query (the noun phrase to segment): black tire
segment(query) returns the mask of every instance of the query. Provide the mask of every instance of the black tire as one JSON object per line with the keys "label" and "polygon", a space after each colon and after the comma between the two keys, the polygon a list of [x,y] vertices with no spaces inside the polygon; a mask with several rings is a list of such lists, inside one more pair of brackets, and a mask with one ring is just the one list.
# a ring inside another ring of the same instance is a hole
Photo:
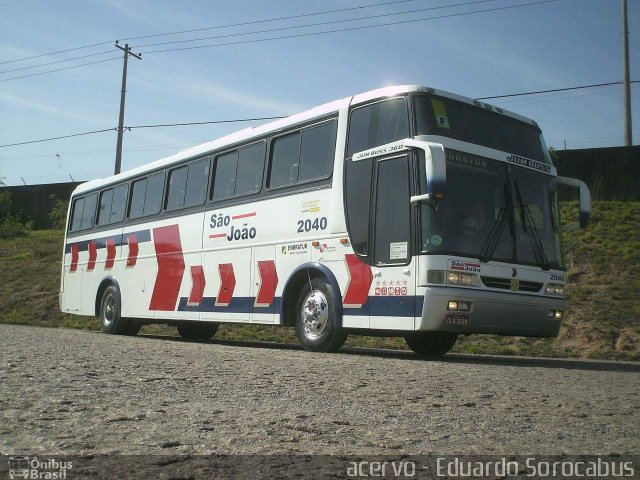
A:
{"label": "black tire", "polygon": [[104,290],[100,304],[99,317],[103,332],[111,334],[121,334],[125,332],[127,325],[127,321],[121,317],[121,302],[119,290],[116,286],[110,285]]}
{"label": "black tire", "polygon": [[219,325],[218,323],[202,322],[184,322],[177,325],[178,332],[182,338],[192,340],[210,340],[214,336],[218,329]]}
{"label": "black tire", "polygon": [[421,356],[428,358],[436,358],[442,356],[451,350],[457,341],[458,334],[450,332],[421,332],[405,336],[406,343],[412,351]]}
{"label": "black tire", "polygon": [[134,319],[128,318],[126,320],[126,327],[123,333],[126,335],[133,336],[137,335],[140,331],[143,325],[138,321]]}
{"label": "black tire", "polygon": [[332,352],[338,350],[343,344],[347,337],[346,332],[338,326],[338,320],[336,311],[337,299],[334,291],[330,284],[320,278],[315,277],[310,282],[305,282],[300,290],[296,304],[295,316],[295,332],[304,349],[317,352]]}

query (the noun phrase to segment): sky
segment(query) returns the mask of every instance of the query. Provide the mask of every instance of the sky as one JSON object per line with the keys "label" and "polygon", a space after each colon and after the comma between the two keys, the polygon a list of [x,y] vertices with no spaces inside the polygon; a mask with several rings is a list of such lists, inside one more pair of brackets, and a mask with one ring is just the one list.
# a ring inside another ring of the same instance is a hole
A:
{"label": "sky", "polygon": [[[622,0],[556,0],[529,5],[539,0],[353,0],[181,0],[0,0],[0,145],[106,129],[111,131],[59,140],[0,148],[0,177],[8,185],[53,183],[106,177],[113,174],[122,76],[122,51],[115,48],[114,41],[128,42],[143,59],[129,58],[125,126],[213,121],[290,115],[324,103],[380,87],[398,84],[420,84],[474,98],[621,81],[623,77]],[[623,85],[616,85],[582,90],[490,100],[495,105],[537,120],[549,146],[559,149],[624,145]],[[122,171],[165,157],[189,147],[265,121],[136,129],[124,133]],[[640,0],[629,0],[631,80],[640,80]],[[640,143],[640,83],[631,85],[634,145]],[[107,61],[25,78],[13,78],[103,60]],[[27,60],[23,58],[95,44],[100,45]],[[167,52],[156,51],[213,44],[217,46]],[[346,29],[353,30],[315,35],[306,34]],[[190,33],[167,35],[159,34],[199,29]],[[218,37],[194,42],[184,41],[203,37]],[[344,11],[317,15],[332,10]]]}

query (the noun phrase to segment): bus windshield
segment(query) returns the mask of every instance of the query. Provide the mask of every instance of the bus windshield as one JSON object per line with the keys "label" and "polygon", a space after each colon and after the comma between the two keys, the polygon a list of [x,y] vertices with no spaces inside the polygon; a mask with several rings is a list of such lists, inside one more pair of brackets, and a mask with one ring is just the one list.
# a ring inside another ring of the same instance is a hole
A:
{"label": "bus windshield", "polygon": [[447,98],[424,94],[416,96],[415,101],[417,135],[433,135],[444,136],[498,150],[544,163],[551,164],[550,158],[543,142],[540,130],[535,126],[489,110]]}
{"label": "bus windshield", "polygon": [[544,269],[562,268],[561,239],[555,177],[520,167],[455,151],[447,150],[447,178],[444,200],[435,208],[427,204],[422,205],[421,216],[422,250],[428,253],[449,254],[476,258],[485,262],[490,260],[539,266]]}

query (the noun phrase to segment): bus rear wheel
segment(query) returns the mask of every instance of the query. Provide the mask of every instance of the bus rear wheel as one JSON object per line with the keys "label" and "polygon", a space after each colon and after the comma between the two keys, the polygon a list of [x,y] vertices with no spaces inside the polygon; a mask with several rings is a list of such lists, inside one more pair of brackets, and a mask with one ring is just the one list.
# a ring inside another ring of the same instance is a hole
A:
{"label": "bus rear wheel", "polygon": [[338,350],[346,340],[347,334],[338,326],[336,308],[336,297],[331,285],[319,278],[313,278],[309,282],[305,282],[300,291],[296,305],[295,331],[300,342],[306,350],[318,352],[332,352]]}
{"label": "bus rear wheel", "polygon": [[210,340],[218,330],[219,324],[215,323],[195,322],[185,322],[177,325],[178,332],[182,338],[190,340]]}
{"label": "bus rear wheel", "polygon": [[121,318],[121,302],[118,287],[111,285],[104,290],[100,304],[99,317],[101,323],[102,331],[111,334],[120,334],[125,333],[128,325],[127,319]]}
{"label": "bus rear wheel", "polygon": [[420,332],[405,336],[405,340],[410,349],[420,356],[428,358],[436,358],[445,354],[451,350],[457,341],[458,334],[450,332]]}

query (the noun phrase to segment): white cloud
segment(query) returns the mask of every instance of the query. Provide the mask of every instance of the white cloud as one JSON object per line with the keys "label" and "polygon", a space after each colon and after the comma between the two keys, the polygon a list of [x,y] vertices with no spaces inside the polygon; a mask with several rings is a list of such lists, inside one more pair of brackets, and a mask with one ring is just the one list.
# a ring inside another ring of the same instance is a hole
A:
{"label": "white cloud", "polygon": [[95,114],[87,114],[80,112],[76,112],[72,111],[67,108],[61,108],[54,105],[44,103],[9,94],[0,94],[0,102],[8,103],[19,107],[37,111],[42,113],[46,113],[60,118],[61,117],[93,123],[98,119]]}
{"label": "white cloud", "polygon": [[272,114],[283,114],[290,115],[304,110],[309,107],[291,102],[277,100],[262,96],[253,95],[245,91],[237,90],[210,82],[192,83],[186,87],[191,91],[200,95],[205,95],[208,100],[216,100],[233,105],[250,108],[256,111],[265,111]]}

